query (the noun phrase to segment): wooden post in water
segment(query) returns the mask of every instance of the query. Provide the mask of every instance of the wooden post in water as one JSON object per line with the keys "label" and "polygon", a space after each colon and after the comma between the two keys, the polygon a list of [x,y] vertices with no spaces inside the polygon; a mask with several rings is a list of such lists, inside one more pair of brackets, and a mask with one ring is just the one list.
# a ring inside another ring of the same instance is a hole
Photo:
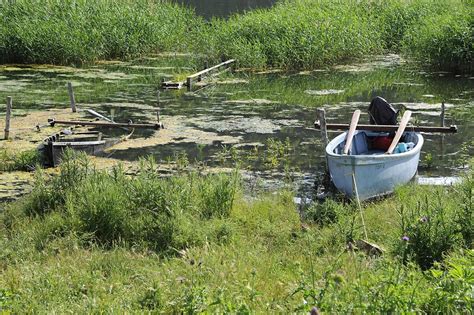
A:
{"label": "wooden post in water", "polygon": [[441,127],[445,127],[445,105],[444,100],[441,105],[441,116],[440,114],[441,122]]}
{"label": "wooden post in water", "polygon": [[5,132],[4,137],[5,140],[8,140],[9,138],[10,124],[12,105],[12,97],[10,96],[7,97],[6,108],[6,120],[4,132]]}
{"label": "wooden post in water", "polygon": [[325,110],[323,109],[317,109],[317,112],[319,119],[320,124],[321,136],[324,146],[325,146],[329,143],[328,138],[326,125]]}
{"label": "wooden post in water", "polygon": [[[441,106],[441,110],[440,119],[441,127],[445,127],[445,104],[443,100]],[[444,134],[442,134],[440,139],[441,153],[441,160],[443,160],[445,155],[445,138]]]}
{"label": "wooden post in water", "polygon": [[70,82],[67,83],[70,100],[70,103],[72,111],[72,112],[76,112],[76,107],[75,98],[73,90],[72,83]]}

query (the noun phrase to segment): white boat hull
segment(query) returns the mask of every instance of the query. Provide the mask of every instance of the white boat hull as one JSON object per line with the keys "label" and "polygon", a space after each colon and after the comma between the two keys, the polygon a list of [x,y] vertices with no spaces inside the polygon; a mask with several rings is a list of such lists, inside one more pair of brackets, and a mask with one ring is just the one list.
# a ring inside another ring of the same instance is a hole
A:
{"label": "white boat hull", "polygon": [[[418,133],[411,133],[411,137],[416,142],[414,148],[409,151],[390,155],[381,153],[375,154],[368,154],[346,155],[336,153],[339,147],[343,145],[346,137],[346,132],[334,138],[327,146],[326,149],[327,162],[331,179],[336,188],[350,198],[356,197],[356,188],[359,199],[363,200],[392,192],[397,185],[401,185],[410,181],[416,174],[418,166],[421,148],[423,144],[423,137]],[[362,145],[356,140],[353,145]],[[358,131],[356,135],[360,133],[369,133],[365,131]]]}

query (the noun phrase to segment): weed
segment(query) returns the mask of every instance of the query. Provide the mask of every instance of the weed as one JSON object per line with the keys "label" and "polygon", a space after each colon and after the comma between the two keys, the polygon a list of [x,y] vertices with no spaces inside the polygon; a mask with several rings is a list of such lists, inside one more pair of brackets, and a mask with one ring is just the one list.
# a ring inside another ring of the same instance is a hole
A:
{"label": "weed", "polygon": [[[406,261],[411,259],[424,269],[428,269],[432,267],[435,262],[440,262],[445,255],[462,244],[462,231],[456,221],[458,216],[464,212],[459,209],[457,205],[446,202],[445,193],[437,189],[430,197],[426,196],[422,199],[417,199],[415,204],[404,205],[399,208],[400,222],[400,233],[396,253]],[[470,235],[470,229],[463,231]],[[466,226],[470,226],[468,222]]]}
{"label": "weed", "polygon": [[36,149],[18,152],[19,153],[14,153],[10,152],[6,149],[0,149],[0,171],[29,171],[34,170],[36,166],[41,162],[41,156]]}

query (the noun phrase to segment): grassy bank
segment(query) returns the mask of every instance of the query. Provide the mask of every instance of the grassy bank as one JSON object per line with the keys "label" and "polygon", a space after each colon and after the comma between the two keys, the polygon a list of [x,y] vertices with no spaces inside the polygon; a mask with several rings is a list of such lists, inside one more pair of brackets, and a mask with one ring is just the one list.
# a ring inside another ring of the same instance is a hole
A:
{"label": "grassy bank", "polygon": [[216,20],[206,23],[189,10],[165,1],[142,0],[138,1],[118,0],[100,2],[94,1],[47,1],[39,5],[33,0],[17,0],[14,5],[2,5],[0,12],[0,62],[74,64],[80,64],[101,59],[126,58],[168,50],[177,51],[188,51],[206,55],[209,60],[215,61],[225,58],[236,58],[240,66],[258,68],[276,67],[288,69],[311,69],[338,63],[348,62],[358,58],[389,52],[403,52],[425,64],[448,69],[472,69],[473,49],[473,8],[469,1],[458,0],[438,1],[427,0],[349,1],[307,0],[281,1],[271,9],[257,10],[234,16],[226,20]]}
{"label": "grassy bank", "polygon": [[139,174],[133,178],[125,176],[120,166],[108,172],[94,170],[85,158],[68,157],[56,178],[47,179],[38,172],[36,186],[32,194],[9,206],[1,213],[0,238],[0,310],[16,312],[45,312],[156,311],[168,313],[193,313],[306,312],[316,305],[324,313],[367,312],[371,313],[412,312],[470,313],[472,309],[474,216],[472,208],[474,183],[471,173],[461,185],[449,188],[409,186],[399,189],[395,195],[381,202],[363,204],[368,239],[385,249],[383,256],[371,256],[357,242],[365,234],[360,214],[355,205],[334,200],[313,204],[299,214],[288,191],[253,199],[246,198],[240,193],[238,177],[234,175],[204,175],[185,173],[166,179],[156,177],[154,160],[144,160]]}

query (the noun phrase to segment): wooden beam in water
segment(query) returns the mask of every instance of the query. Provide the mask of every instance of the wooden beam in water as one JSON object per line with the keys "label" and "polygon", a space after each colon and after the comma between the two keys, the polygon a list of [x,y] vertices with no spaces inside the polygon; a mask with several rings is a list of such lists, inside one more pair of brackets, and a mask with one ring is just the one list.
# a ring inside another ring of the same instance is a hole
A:
{"label": "wooden beam in water", "polygon": [[[448,127],[417,126],[407,126],[406,131],[422,132],[433,133],[457,133],[457,125],[452,125]],[[357,130],[377,131],[382,132],[391,132],[397,131],[399,125],[365,125],[361,124],[356,127]],[[326,123],[325,125],[325,129],[330,130],[348,130],[349,126],[348,124]],[[322,125],[319,121],[315,121],[314,125],[316,129],[321,129]]]}
{"label": "wooden beam in water", "polygon": [[193,74],[187,77],[186,82],[188,92],[189,91],[191,91],[192,87],[192,81],[197,78],[199,82],[200,81],[201,81],[203,75],[204,75],[210,72],[225,66],[227,66],[235,62],[234,58],[226,61],[212,67],[203,70]]}
{"label": "wooden beam in water", "polygon": [[103,127],[111,127],[115,128],[120,127],[136,128],[151,129],[155,129],[157,130],[162,128],[162,124],[147,124],[125,123],[113,123],[101,122],[79,121],[66,121],[62,120],[48,119],[49,125],[54,126],[55,124],[70,125],[90,126]]}

